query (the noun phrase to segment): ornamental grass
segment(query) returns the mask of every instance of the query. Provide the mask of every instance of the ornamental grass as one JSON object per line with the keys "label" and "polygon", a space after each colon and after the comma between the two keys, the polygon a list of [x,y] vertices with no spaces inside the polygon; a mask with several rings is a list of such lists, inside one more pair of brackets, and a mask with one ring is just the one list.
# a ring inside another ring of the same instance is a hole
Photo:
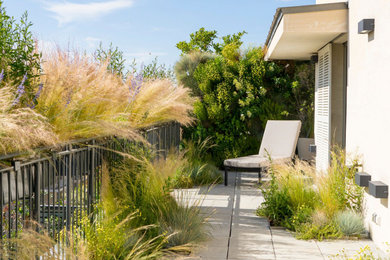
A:
{"label": "ornamental grass", "polygon": [[189,125],[194,120],[189,114],[193,109],[194,98],[190,96],[190,90],[180,85],[176,87],[168,78],[163,80],[150,80],[143,83],[138,93],[136,93],[134,99],[131,103],[129,109],[130,114],[129,121],[133,127],[138,128],[147,127],[159,123],[172,121],[176,121],[183,125]]}
{"label": "ornamental grass", "polygon": [[334,147],[332,151],[331,162],[330,166],[326,172],[317,172],[315,166],[296,159],[294,164],[276,165],[271,166],[269,172],[271,179],[269,186],[262,189],[265,200],[261,205],[257,211],[258,215],[267,216],[273,225],[281,225],[291,230],[296,232],[297,238],[304,239],[316,239],[320,240],[328,238],[334,238],[355,236],[359,236],[364,230],[358,217],[354,219],[349,215],[345,217],[342,212],[351,212],[355,216],[360,216],[362,212],[363,194],[363,189],[354,183],[354,174],[360,165],[359,158],[355,156],[350,162],[347,159],[346,153],[338,147]]}
{"label": "ornamental grass", "polygon": [[0,89],[0,154],[4,154],[17,151],[29,150],[33,147],[48,145],[52,145],[56,143],[58,139],[47,119],[43,116],[30,108],[14,108],[14,103],[15,97],[10,88],[6,87]]}
{"label": "ornamental grass", "polygon": [[47,60],[42,64],[44,74],[41,76],[42,88],[39,95],[36,108],[42,115],[46,116],[61,140],[66,141],[71,139],[113,135],[132,139],[137,138],[136,129],[170,121],[176,121],[187,126],[192,120],[189,114],[192,109],[193,100],[186,89],[180,86],[175,86],[170,80],[146,80],[136,81],[132,75],[125,81],[119,76],[108,71],[106,63],[100,64],[86,55],[75,52],[66,52],[58,50],[46,56]]}
{"label": "ornamental grass", "polygon": [[128,138],[134,138],[136,135],[134,129],[127,119],[130,117],[129,110],[129,104],[130,96],[129,89],[120,78],[108,72],[106,66],[101,66],[85,55],[75,52],[71,53],[62,51],[58,49],[49,55],[46,55],[47,59],[42,65],[43,73],[41,80],[43,87],[37,100],[36,110],[43,115],[47,117],[62,141],[66,141],[72,139],[111,135],[115,135]]}

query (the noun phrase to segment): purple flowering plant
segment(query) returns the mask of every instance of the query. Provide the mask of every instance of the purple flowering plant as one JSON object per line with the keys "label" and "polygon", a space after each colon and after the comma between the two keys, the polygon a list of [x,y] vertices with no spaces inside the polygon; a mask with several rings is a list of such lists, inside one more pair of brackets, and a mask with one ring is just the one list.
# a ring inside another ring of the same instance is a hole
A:
{"label": "purple flowering plant", "polygon": [[130,94],[130,98],[129,103],[133,102],[136,97],[140,91],[141,88],[144,81],[144,79],[142,71],[138,73],[131,79],[131,80],[129,88]]}
{"label": "purple flowering plant", "polygon": [[40,83],[38,87],[38,89],[36,93],[30,106],[30,108],[35,109],[36,106],[38,102],[38,98],[40,97],[43,87],[43,83]]}
{"label": "purple flowering plant", "polygon": [[16,97],[13,102],[12,105],[13,106],[14,106],[21,102],[20,101],[21,98],[25,92],[25,88],[24,84],[27,78],[27,74],[28,73],[24,74],[22,81],[18,87],[17,89],[16,96]]}
{"label": "purple flowering plant", "polygon": [[4,77],[4,69],[2,69],[0,75],[0,83],[1,83]]}

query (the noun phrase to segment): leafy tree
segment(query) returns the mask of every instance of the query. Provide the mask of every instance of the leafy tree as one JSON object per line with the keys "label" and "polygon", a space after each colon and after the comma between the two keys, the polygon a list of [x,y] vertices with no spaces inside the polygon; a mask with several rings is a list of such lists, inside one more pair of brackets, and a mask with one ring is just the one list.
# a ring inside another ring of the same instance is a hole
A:
{"label": "leafy tree", "polygon": [[145,65],[141,64],[140,68],[137,69],[137,65],[135,60],[134,59],[132,65],[131,63],[132,74],[141,74],[144,79],[170,79],[174,81],[174,73],[170,66],[169,68],[164,64],[160,64],[158,63],[158,59],[156,56],[149,64]]}
{"label": "leafy tree", "polygon": [[203,27],[194,33],[190,33],[190,40],[189,42],[183,41],[179,42],[176,46],[177,48],[181,50],[183,55],[184,54],[188,53],[191,51],[196,50],[206,52],[212,52],[212,48],[214,47],[214,41],[217,37],[217,31],[213,30],[214,31],[208,31],[203,28]]}
{"label": "leafy tree", "polygon": [[35,43],[31,30],[32,23],[28,21],[28,15],[26,11],[17,23],[14,17],[8,16],[1,0],[0,1],[0,72],[2,71],[3,78],[0,87],[8,84],[15,87],[15,91],[18,97],[18,102],[26,103],[31,101],[35,95],[34,90],[34,85],[41,72],[40,62],[41,60],[41,54],[37,52]]}
{"label": "leafy tree", "polygon": [[126,60],[123,56],[123,51],[119,50],[118,46],[114,48],[112,43],[111,42],[108,48],[109,49],[104,49],[102,42],[100,42],[99,46],[96,50],[94,54],[95,59],[99,62],[104,63],[102,62],[107,62],[107,69],[112,73],[118,74],[126,78],[127,74],[127,73],[125,69],[125,64]]}
{"label": "leafy tree", "polygon": [[151,79],[161,79],[165,78],[174,79],[174,74],[171,68],[168,67],[164,64],[159,64],[157,57],[150,63],[146,65],[142,64],[138,68],[135,59],[132,62],[128,68],[126,68],[126,60],[124,57],[123,52],[118,47],[114,47],[111,42],[108,48],[109,49],[105,49],[101,42],[98,47],[95,51],[94,56],[97,61],[101,63],[107,62],[107,69],[112,73],[120,75],[125,79],[130,75],[136,76],[138,80]]}
{"label": "leafy tree", "polygon": [[216,30],[208,31],[203,27],[194,33],[190,34],[190,42],[182,41],[176,44],[177,48],[182,51],[182,55],[187,54],[193,51],[208,52],[212,53],[221,54],[221,52],[225,46],[230,44],[234,44],[238,46],[241,46],[243,42],[241,40],[242,36],[247,32],[243,31],[236,34],[223,36],[223,37],[219,39],[223,42],[215,42],[216,39],[218,39]]}

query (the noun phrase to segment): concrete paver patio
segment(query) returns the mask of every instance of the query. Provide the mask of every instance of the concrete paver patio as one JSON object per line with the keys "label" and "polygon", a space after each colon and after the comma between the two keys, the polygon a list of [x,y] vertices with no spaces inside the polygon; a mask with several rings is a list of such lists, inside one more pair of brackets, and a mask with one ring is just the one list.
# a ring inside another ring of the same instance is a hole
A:
{"label": "concrete paver patio", "polygon": [[185,190],[184,198],[188,198],[190,203],[199,200],[203,201],[201,206],[203,214],[210,214],[209,222],[211,223],[213,239],[202,246],[196,254],[185,259],[208,259],[212,260],[223,259],[243,259],[247,260],[264,259],[329,259],[334,257],[343,250],[347,255],[352,256],[358,252],[361,248],[367,245],[377,254],[379,252],[373,242],[367,239],[359,240],[334,240],[321,242],[312,240],[310,241],[298,240],[288,231],[278,228],[270,227],[268,220],[255,215],[256,208],[262,203],[263,199],[261,192],[257,187],[257,174],[249,173],[239,173],[231,172],[228,186],[218,185],[209,190],[204,187]]}

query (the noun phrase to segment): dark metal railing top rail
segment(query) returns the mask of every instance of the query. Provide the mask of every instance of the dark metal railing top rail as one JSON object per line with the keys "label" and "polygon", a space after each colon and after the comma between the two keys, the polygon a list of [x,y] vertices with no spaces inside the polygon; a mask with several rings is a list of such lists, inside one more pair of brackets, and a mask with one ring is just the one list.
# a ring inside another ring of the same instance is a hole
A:
{"label": "dark metal railing top rail", "polygon": [[[2,166],[12,161],[12,165],[0,167],[0,206],[2,213],[0,220],[0,239],[14,237],[31,221],[37,222],[48,231],[51,236],[56,237],[62,229],[70,230],[79,225],[83,216],[92,212],[93,206],[100,198],[100,191],[104,161],[115,160],[121,156],[112,151],[121,149],[120,142],[114,138],[102,138],[100,139],[86,139],[82,142],[64,145],[62,150],[41,154],[41,157],[32,159],[22,159],[21,155],[4,157],[8,160]],[[165,157],[170,149],[178,148],[181,140],[179,123],[168,123],[163,125],[147,128],[143,132],[145,138],[156,152],[157,157]]]}

